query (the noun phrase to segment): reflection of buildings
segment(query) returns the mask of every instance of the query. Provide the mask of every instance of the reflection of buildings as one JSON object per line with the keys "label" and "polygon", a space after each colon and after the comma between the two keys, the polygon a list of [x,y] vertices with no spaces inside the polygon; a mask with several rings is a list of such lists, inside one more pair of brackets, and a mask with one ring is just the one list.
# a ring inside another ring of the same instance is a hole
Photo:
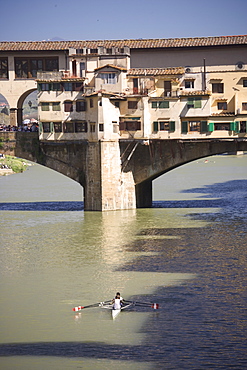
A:
{"label": "reflection of buildings", "polygon": [[96,48],[70,49],[68,60],[69,69],[57,72],[38,72],[37,75],[41,139],[60,139],[117,140],[123,138],[147,139],[164,138],[202,138],[237,137],[246,135],[247,107],[247,68],[241,60],[246,56],[241,48],[233,50],[232,45],[224,49],[215,49],[209,43],[208,48],[194,47],[185,53],[184,48],[177,48],[166,50],[157,47],[137,48],[133,52],[128,46],[107,48],[100,46]]}

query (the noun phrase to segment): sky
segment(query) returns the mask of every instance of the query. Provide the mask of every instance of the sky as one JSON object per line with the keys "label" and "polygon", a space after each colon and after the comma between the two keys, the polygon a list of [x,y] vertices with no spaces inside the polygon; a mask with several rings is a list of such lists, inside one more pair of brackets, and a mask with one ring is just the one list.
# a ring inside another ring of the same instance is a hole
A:
{"label": "sky", "polygon": [[239,35],[247,34],[246,16],[247,10],[247,0],[142,0],[71,0],[0,0],[1,17],[0,26],[0,41],[31,41],[54,40],[106,40],[128,39],[201,37],[214,36]]}

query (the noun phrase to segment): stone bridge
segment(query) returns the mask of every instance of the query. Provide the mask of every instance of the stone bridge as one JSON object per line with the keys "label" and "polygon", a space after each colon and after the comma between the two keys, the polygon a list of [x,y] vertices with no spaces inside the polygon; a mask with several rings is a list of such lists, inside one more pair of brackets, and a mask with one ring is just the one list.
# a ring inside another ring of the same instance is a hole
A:
{"label": "stone bridge", "polygon": [[159,139],[146,141],[142,140],[99,141],[95,142],[90,142],[86,140],[66,142],[60,141],[39,141],[38,133],[24,132],[0,132],[0,152],[19,157],[41,164],[65,175],[81,184],[84,189],[84,211],[105,211],[122,209],[147,208],[152,206],[152,181],[163,174],[179,166],[203,157],[230,152],[247,151],[247,139],[234,139],[160,140]]}

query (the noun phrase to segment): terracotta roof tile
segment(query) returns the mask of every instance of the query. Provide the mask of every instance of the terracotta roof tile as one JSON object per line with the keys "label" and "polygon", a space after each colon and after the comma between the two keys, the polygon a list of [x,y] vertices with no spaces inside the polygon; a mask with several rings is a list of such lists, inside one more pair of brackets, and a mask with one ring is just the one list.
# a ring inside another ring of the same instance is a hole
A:
{"label": "terracotta roof tile", "polygon": [[100,67],[93,69],[96,71],[106,68],[111,68],[116,69],[122,71],[127,71],[127,69],[123,67],[120,67],[115,65],[107,64],[108,65],[104,65]]}
{"label": "terracotta roof tile", "polygon": [[128,71],[127,75],[130,76],[152,76],[171,75],[180,75],[185,73],[185,69],[182,67],[176,67],[174,68],[133,68]]}
{"label": "terracotta roof tile", "polygon": [[180,96],[202,96],[211,95],[211,92],[207,90],[205,91],[201,90],[189,91],[184,90],[180,91]]}
{"label": "terracotta roof tile", "polygon": [[226,117],[231,116],[235,116],[235,113],[233,112],[222,112],[220,113],[213,113],[212,112],[211,117],[215,117],[220,116],[218,117],[222,116]]}
{"label": "terracotta roof tile", "polygon": [[66,41],[32,41],[4,42],[0,42],[0,51],[32,51],[55,50],[68,50],[69,48],[82,49],[83,47],[94,49],[99,46],[103,46],[107,48],[116,47],[122,48],[127,45],[131,49],[156,48],[170,48],[193,47],[221,46],[228,45],[247,45],[247,35],[239,35],[237,36],[227,36],[205,37],[185,38],[163,39],[134,39],[112,40],[96,40]]}

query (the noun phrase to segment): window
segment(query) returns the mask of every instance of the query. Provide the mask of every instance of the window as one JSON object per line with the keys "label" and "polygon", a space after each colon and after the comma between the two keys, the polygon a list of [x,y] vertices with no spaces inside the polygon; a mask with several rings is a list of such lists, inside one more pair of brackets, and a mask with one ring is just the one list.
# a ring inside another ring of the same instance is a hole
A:
{"label": "window", "polygon": [[227,102],[218,102],[217,105],[217,109],[220,110],[227,110]]}
{"label": "window", "polygon": [[243,82],[243,87],[247,87],[247,79],[244,79]]}
{"label": "window", "polygon": [[50,126],[50,122],[42,122],[42,126],[43,132],[47,133],[50,132],[51,132]]}
{"label": "window", "polygon": [[58,71],[59,67],[58,69],[58,58],[56,57],[54,58],[45,58],[43,64],[44,62],[45,67],[44,71]]}
{"label": "window", "polygon": [[62,132],[62,122],[54,122],[54,132],[57,133]]}
{"label": "window", "polygon": [[61,110],[60,107],[60,102],[52,102],[52,110],[55,111],[60,111]]}
{"label": "window", "polygon": [[49,111],[49,102],[42,102],[41,105],[41,110],[44,111]]}
{"label": "window", "polygon": [[192,132],[192,131],[195,132],[195,131],[200,132],[200,121],[189,121],[189,131]]}
{"label": "window", "polygon": [[38,86],[38,90],[41,91],[50,91],[51,85],[48,83],[39,83]]}
{"label": "window", "polygon": [[214,125],[214,123],[211,123],[211,129],[210,127],[210,123],[208,128],[208,122],[206,121],[182,121],[182,133],[185,134],[189,132],[198,132],[202,133],[204,132],[213,131]]}
{"label": "window", "polygon": [[153,122],[153,130],[154,132],[161,131],[175,131],[175,122],[173,121],[157,121]]}
{"label": "window", "polygon": [[6,58],[0,58],[0,78],[8,78],[8,59]]}
{"label": "window", "polygon": [[90,124],[90,131],[91,133],[95,133],[96,131],[96,125],[94,124]]}
{"label": "window", "polygon": [[67,112],[72,112],[73,110],[73,102],[71,101],[64,101],[64,111]]}
{"label": "window", "polygon": [[75,91],[83,91],[83,84],[79,82],[80,83],[73,83],[72,86],[72,90]]}
{"label": "window", "polygon": [[93,108],[93,100],[94,99],[90,98],[90,108]]}
{"label": "window", "polygon": [[171,96],[171,81],[164,81],[164,96]]}
{"label": "window", "polygon": [[116,84],[117,82],[117,77],[116,73],[101,73],[100,76],[103,81],[103,84]]}
{"label": "window", "polygon": [[119,125],[120,129],[120,130],[125,131],[136,131],[141,129],[141,122],[138,120],[130,120],[126,121],[121,121]]}
{"label": "window", "polygon": [[64,125],[64,132],[67,133],[74,133],[74,122],[65,122]]}
{"label": "window", "polygon": [[86,111],[86,101],[84,100],[77,100],[76,103],[76,112],[79,112]]}
{"label": "window", "polygon": [[242,110],[246,111],[247,109],[247,102],[243,102],[242,105]]}
{"label": "window", "polygon": [[119,108],[120,106],[120,102],[119,101],[115,101],[114,104],[116,108]]}
{"label": "window", "polygon": [[157,108],[162,109],[163,107],[163,109],[167,108],[165,109],[169,108],[169,101],[152,101],[152,108],[156,109]]}
{"label": "window", "polygon": [[85,77],[85,62],[80,62],[80,77]]}
{"label": "window", "polygon": [[212,83],[212,93],[224,93],[224,84],[222,83]]}
{"label": "window", "polygon": [[189,89],[194,88],[194,80],[185,80],[185,88],[191,88]]}
{"label": "window", "polygon": [[61,91],[62,89],[62,87],[60,83],[52,83],[52,86],[51,87],[52,91]]}
{"label": "window", "polygon": [[201,97],[189,97],[187,103],[187,107],[190,108],[201,108]]}
{"label": "window", "polygon": [[240,121],[240,133],[246,133],[247,132],[246,128],[247,129],[246,121]]}
{"label": "window", "polygon": [[217,130],[221,130],[228,131],[230,130],[230,123],[226,122],[227,123],[215,123],[214,127],[216,131]]}
{"label": "window", "polygon": [[63,86],[65,91],[73,91],[72,83],[70,82],[66,82],[62,84],[64,85]]}
{"label": "window", "polygon": [[128,109],[135,109],[136,111],[137,107],[138,102],[133,100],[129,100],[128,103]]}
{"label": "window", "polygon": [[59,70],[58,63],[58,57],[53,57],[55,58],[15,58],[15,74],[16,78],[36,78],[37,76],[37,72],[40,71],[57,71]]}
{"label": "window", "polygon": [[[105,124],[101,123],[99,125],[99,131],[102,132],[104,131],[104,125]],[[113,125],[113,127],[114,127],[114,126]]]}
{"label": "window", "polygon": [[75,132],[87,132],[87,121],[78,121],[76,122],[75,123]]}

